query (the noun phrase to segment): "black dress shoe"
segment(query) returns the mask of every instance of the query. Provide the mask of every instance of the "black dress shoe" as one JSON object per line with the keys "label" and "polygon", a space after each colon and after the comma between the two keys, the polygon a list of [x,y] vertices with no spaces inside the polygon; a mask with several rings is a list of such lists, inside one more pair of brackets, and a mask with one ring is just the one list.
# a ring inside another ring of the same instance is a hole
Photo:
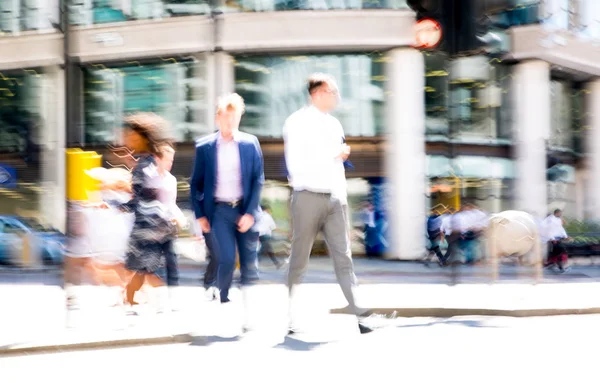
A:
{"label": "black dress shoe", "polygon": [[359,330],[361,334],[367,334],[373,331],[373,329],[367,326],[362,323],[359,322],[358,325]]}

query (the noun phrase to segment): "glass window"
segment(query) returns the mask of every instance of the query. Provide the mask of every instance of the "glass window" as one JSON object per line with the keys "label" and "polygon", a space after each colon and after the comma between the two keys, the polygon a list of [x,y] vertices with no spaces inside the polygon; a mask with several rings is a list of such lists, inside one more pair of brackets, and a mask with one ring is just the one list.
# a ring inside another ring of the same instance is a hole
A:
{"label": "glass window", "polygon": [[40,209],[39,200],[42,192],[41,182],[44,178],[42,162],[43,155],[47,155],[49,145],[45,139],[43,108],[44,100],[49,101],[47,88],[44,87],[45,75],[31,69],[12,72],[2,72],[0,79],[0,172],[10,179],[0,181],[0,215],[25,215],[36,216]]}
{"label": "glass window", "polygon": [[52,31],[58,28],[61,23],[60,16],[60,0],[2,0],[0,3],[0,37],[3,33],[10,34],[33,30],[42,31]]}
{"label": "glass window", "polygon": [[74,25],[85,25],[120,22],[131,20],[159,19],[176,16],[210,14],[209,0],[63,0],[70,2],[70,23]]}
{"label": "glass window", "polygon": [[105,67],[101,65],[84,68],[84,86],[85,120],[86,124],[85,137],[87,144],[99,144],[113,142],[118,138],[122,120],[124,115],[139,111],[154,112],[161,115],[169,121],[175,137],[178,142],[192,141],[195,137],[212,131],[212,122],[208,121],[210,113],[207,99],[206,62],[203,58],[194,62],[190,61],[162,64],[150,64],[130,63],[126,66]]}
{"label": "glass window", "polygon": [[341,96],[341,103],[333,114],[340,120],[347,136],[373,136],[382,134],[384,129],[383,112],[384,93],[383,86],[383,57],[364,54],[345,54],[341,55],[279,56],[238,56],[235,60],[235,90],[245,99],[247,112],[242,119],[242,129],[259,136],[268,137],[281,137],[284,120],[294,112],[307,104],[308,96],[306,89],[306,80],[312,72],[323,72],[333,75],[337,80]]}
{"label": "glass window", "polygon": [[567,81],[552,80],[551,85],[551,133],[549,143],[551,148],[562,150],[572,150],[574,146],[573,127],[573,98],[574,94],[572,84]]}
{"label": "glass window", "polygon": [[426,83],[425,92],[426,114],[426,133],[429,140],[442,139],[452,139],[464,142],[491,142],[506,141],[510,139],[511,123],[510,119],[511,113],[509,94],[510,86],[511,70],[509,66],[499,64],[485,56],[475,56],[448,61],[443,55],[433,54],[426,54],[425,60],[426,66]]}
{"label": "glass window", "polygon": [[407,0],[223,0],[220,7],[226,12],[245,12],[268,11],[305,10],[322,10],[345,9],[408,9]]}
{"label": "glass window", "polygon": [[580,33],[584,36],[594,39],[600,39],[600,3],[596,0],[580,0],[580,14],[579,20],[581,29]]}
{"label": "glass window", "polygon": [[426,67],[425,82],[426,83],[425,92],[426,124],[426,134],[432,138],[435,136],[448,137],[448,70],[446,56],[439,54],[433,54],[425,53],[425,63]]}
{"label": "glass window", "polygon": [[485,211],[493,213],[510,209],[512,205],[514,182],[514,161],[510,159],[475,156],[459,156],[453,159],[442,156],[427,156],[427,177],[429,177],[429,191],[428,195],[430,207],[441,205],[447,208],[457,209],[466,202],[475,203]]}
{"label": "glass window", "polygon": [[510,1],[505,7],[491,10],[488,16],[489,16],[493,26],[500,28],[508,28],[516,26],[540,23],[540,15],[541,9],[540,4],[540,0],[522,0],[520,1]]}
{"label": "glass window", "polygon": [[572,118],[573,142],[573,148],[575,152],[580,154],[585,152],[584,142],[586,130],[585,100],[586,95],[588,91],[580,87],[576,87],[573,89],[572,106]]}
{"label": "glass window", "polygon": [[547,191],[549,208],[549,212],[557,208],[564,210],[567,214],[571,214],[575,212],[576,201],[575,199],[577,194],[575,187],[576,180],[575,175],[575,168],[568,165],[556,165],[554,171],[555,178],[551,181],[547,181]]}

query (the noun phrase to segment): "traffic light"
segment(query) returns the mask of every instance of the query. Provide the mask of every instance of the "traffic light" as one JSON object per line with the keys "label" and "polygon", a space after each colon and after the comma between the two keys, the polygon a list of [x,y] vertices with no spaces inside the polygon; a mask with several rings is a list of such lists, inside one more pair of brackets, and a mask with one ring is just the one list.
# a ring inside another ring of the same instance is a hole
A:
{"label": "traffic light", "polygon": [[[416,13],[418,26],[422,24],[425,20],[433,20],[441,27],[440,41],[435,47],[436,49],[447,53],[451,56],[462,55],[477,52],[486,43],[477,35],[482,35],[479,23],[478,10],[482,7],[478,7],[477,0],[408,0],[407,3]],[[431,47],[421,44],[420,48],[431,48]]]}

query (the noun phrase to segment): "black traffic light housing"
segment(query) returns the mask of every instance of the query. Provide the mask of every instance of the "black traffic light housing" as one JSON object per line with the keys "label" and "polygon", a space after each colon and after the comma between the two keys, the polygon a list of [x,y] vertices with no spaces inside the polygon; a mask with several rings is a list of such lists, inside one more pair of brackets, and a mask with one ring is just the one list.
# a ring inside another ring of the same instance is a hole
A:
{"label": "black traffic light housing", "polygon": [[442,40],[436,49],[445,52],[451,56],[464,55],[479,53],[484,44],[477,36],[482,33],[478,20],[478,11],[477,0],[407,0],[408,5],[416,12],[417,20],[421,20],[427,18],[435,20],[441,25],[442,31]]}

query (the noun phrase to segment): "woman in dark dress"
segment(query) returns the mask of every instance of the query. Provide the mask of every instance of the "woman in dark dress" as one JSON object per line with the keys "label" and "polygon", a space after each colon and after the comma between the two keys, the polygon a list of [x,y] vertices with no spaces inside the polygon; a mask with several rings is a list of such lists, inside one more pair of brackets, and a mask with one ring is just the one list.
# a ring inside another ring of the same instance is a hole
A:
{"label": "woman in dark dress", "polygon": [[141,113],[125,118],[124,138],[125,144],[135,154],[137,163],[132,171],[132,198],[128,203],[120,205],[123,210],[134,213],[135,218],[126,255],[126,268],[135,273],[127,286],[126,297],[129,304],[135,305],[134,295],[142,286],[146,280],[154,287],[162,286],[163,282],[157,273],[163,269],[165,264],[165,256],[163,250],[163,244],[171,238],[176,228],[169,217],[168,210],[158,199],[158,190],[161,186],[160,182],[161,178],[158,171],[155,156],[160,158],[161,152],[160,147],[170,141],[167,137],[167,124],[161,117],[148,113]]}

